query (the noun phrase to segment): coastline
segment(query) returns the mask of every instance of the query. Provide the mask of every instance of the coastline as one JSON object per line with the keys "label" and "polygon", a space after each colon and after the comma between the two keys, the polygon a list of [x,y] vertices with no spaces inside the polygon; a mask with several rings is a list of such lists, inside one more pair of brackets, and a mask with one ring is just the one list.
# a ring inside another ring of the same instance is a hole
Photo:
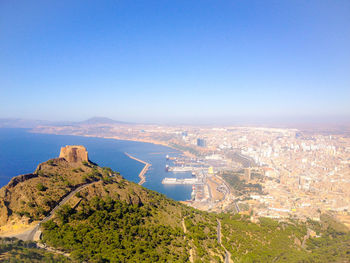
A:
{"label": "coastline", "polygon": [[[126,138],[118,136],[100,136],[96,135],[80,134],[59,134],[54,132],[50,132],[36,131],[32,129],[29,130],[30,133],[47,134],[60,135],[75,136],[79,136],[91,138],[99,138],[116,140],[123,141],[140,142],[144,143],[148,143],[156,145],[164,146],[179,152],[183,155],[191,158],[195,157],[194,155],[189,152],[185,151],[182,150],[170,145],[165,142],[163,142],[155,140],[146,139],[132,138]],[[123,153],[128,156],[128,157],[144,164],[145,165],[144,167],[139,174],[140,181],[137,183],[140,185],[144,184],[146,182],[146,178],[145,174],[146,174],[150,166],[152,166],[152,165],[144,161],[134,157],[129,154],[125,152]],[[187,202],[191,200],[189,198],[188,200],[184,200],[184,202]]]}
{"label": "coastline", "polygon": [[188,151],[184,151],[173,146],[168,144],[168,143],[155,140],[144,139],[132,138],[126,138],[118,136],[100,136],[96,135],[78,134],[73,133],[69,134],[60,134],[56,132],[52,132],[38,131],[33,129],[29,129],[30,133],[47,134],[59,135],[76,136],[88,137],[97,138],[112,139],[124,141],[129,141],[147,143],[164,146],[175,150],[180,152],[185,156],[192,157],[190,158],[196,157]]}
{"label": "coastline", "polygon": [[151,164],[148,163],[133,156],[125,152],[124,153],[125,155],[132,159],[144,164],[145,165],[139,174],[140,180],[138,184],[141,185],[146,182],[146,178],[145,175],[151,165]]}
{"label": "coastline", "polygon": [[[42,137],[35,137],[40,135],[53,135],[58,137],[43,137],[44,139],[49,141],[42,148],[45,149],[41,153],[42,161],[48,160],[46,159],[53,158],[46,153],[47,150],[53,152],[52,156],[56,155],[56,147],[57,142],[63,142],[59,143],[59,146],[71,144],[71,142],[81,141],[81,143],[78,143],[84,145],[85,139],[82,138],[74,138],[73,137],[85,137],[85,138],[108,139],[112,141],[108,145],[114,145],[113,141],[125,141],[125,145],[131,145],[131,147],[128,146],[120,149],[113,147],[112,151],[125,156],[124,158],[120,158],[118,160],[113,161],[113,165],[111,163],[105,164],[109,166],[115,166],[114,169],[119,171],[118,165],[122,165],[123,171],[120,171],[128,180],[134,181],[137,185],[140,182],[143,187],[146,184],[148,188],[166,195],[174,200],[189,200],[191,192],[189,188],[180,187],[175,189],[175,188],[165,187],[163,185],[158,184],[158,175],[160,180],[167,174],[163,173],[166,170],[162,169],[164,167],[163,162],[166,159],[159,156],[160,152],[165,155],[167,152],[169,155],[182,155],[182,151],[165,146],[166,142],[157,143],[154,140],[147,140],[151,138],[141,138],[141,140],[135,140],[136,138],[130,138],[128,140],[123,140],[123,138],[112,138],[112,136],[99,136],[97,134],[91,135],[91,134],[66,133],[66,134],[61,134],[59,132],[56,132],[45,130],[19,129],[18,135],[15,133],[16,136],[20,136],[18,138],[24,138],[21,145],[25,144]],[[147,167],[148,169],[145,174],[145,170],[141,175],[146,176],[142,182],[141,179],[143,178],[139,177],[141,171],[146,164],[141,165],[133,162],[130,158],[124,159],[126,157],[124,152],[128,152],[137,157],[153,165],[152,167]],[[100,161],[98,163],[103,164],[102,160],[117,159],[117,157],[111,158],[101,151],[105,146],[98,144],[98,141],[94,141],[86,140],[86,143],[90,143],[92,148],[95,147],[96,153],[99,154]],[[16,172],[16,173],[0,180],[0,183],[4,186],[11,180],[11,178],[20,174],[28,173],[36,169],[36,166],[31,167],[30,164],[27,165],[29,168],[23,166],[25,170]],[[145,157],[143,155],[138,155],[138,148],[143,149],[145,147],[150,149],[146,152],[151,154],[157,154],[158,156],[151,156]],[[138,142],[139,141],[145,144],[130,144],[126,142],[131,141]],[[7,134],[12,136],[12,131],[8,131],[4,136],[7,136]],[[125,163],[129,163],[124,167],[124,164],[121,160],[123,159],[125,160]],[[34,134],[29,136],[24,135],[25,133]],[[161,165],[161,169],[158,169],[158,162]],[[65,136],[73,136],[72,138],[65,138]],[[154,169],[156,172],[154,172],[152,168],[156,165],[157,167]],[[166,147],[163,149],[154,146]],[[136,148],[135,152],[129,149],[134,149],[135,146]],[[42,143],[41,139],[38,142],[41,145]],[[20,152],[26,152],[26,149]],[[149,158],[144,160],[143,158]],[[126,167],[130,166],[130,169]],[[20,155],[23,158],[24,156]],[[155,160],[155,163],[152,162]],[[7,169],[7,166],[4,168]],[[153,174],[156,175],[153,177]],[[149,144],[148,146],[146,144]],[[136,178],[139,177],[139,179]]]}
{"label": "coastline", "polygon": [[[135,138],[129,139],[131,138],[125,138],[117,136],[107,137],[109,136],[102,136],[102,138],[108,139],[112,139],[121,140],[138,142],[149,143],[153,144],[158,145],[164,146],[175,150],[181,152],[184,156],[193,157],[194,157],[194,155],[186,151],[181,150],[164,142],[162,142],[154,140],[140,139]],[[85,134],[84,136],[86,136]],[[88,135],[87,137],[89,137]]]}

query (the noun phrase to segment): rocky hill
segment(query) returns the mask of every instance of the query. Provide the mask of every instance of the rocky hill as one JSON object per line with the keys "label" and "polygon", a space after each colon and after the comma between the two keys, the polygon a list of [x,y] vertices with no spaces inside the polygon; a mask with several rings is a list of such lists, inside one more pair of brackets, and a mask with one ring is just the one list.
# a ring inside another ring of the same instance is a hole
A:
{"label": "rocky hill", "polygon": [[[294,219],[278,222],[270,219],[262,218],[256,223],[251,222],[247,216],[240,215],[207,213],[191,208],[122,178],[119,174],[108,168],[102,168],[83,158],[76,158],[79,154],[71,159],[74,150],[66,149],[60,158],[50,160],[39,165],[34,173],[13,178],[9,184],[0,190],[0,225],[3,232],[31,226],[43,219],[53,208],[57,209],[53,218],[41,224],[42,234],[42,242],[49,246],[69,254],[69,259],[78,262],[247,262],[350,262],[350,235],[340,228],[334,229],[328,218],[327,225],[311,221],[302,223]],[[63,205],[59,205],[62,199],[72,193],[75,189],[80,189]],[[4,256],[0,250],[0,258]]]}
{"label": "rocky hill", "polygon": [[[81,185],[91,182],[100,180],[109,175],[110,172],[106,171],[90,162],[80,159],[77,162],[69,161],[62,157],[62,158],[53,159],[38,165],[37,169],[32,173],[15,177],[4,187],[0,189],[0,226],[2,231],[11,230],[12,225],[14,229],[25,227],[38,221],[44,218],[58,203],[62,199],[73,190]],[[66,152],[71,158],[74,154]]]}
{"label": "rocky hill", "polygon": [[36,243],[31,241],[23,242],[22,240],[18,240],[14,238],[0,238],[0,262],[27,263],[53,262],[65,263],[72,262],[70,258],[50,252],[42,249],[38,249]]}
{"label": "rocky hill", "polygon": [[116,125],[117,124],[129,124],[131,123],[121,121],[117,121],[109,118],[103,117],[93,117],[91,118],[86,120],[79,123],[79,124],[92,125],[107,124],[111,125],[112,124]]}

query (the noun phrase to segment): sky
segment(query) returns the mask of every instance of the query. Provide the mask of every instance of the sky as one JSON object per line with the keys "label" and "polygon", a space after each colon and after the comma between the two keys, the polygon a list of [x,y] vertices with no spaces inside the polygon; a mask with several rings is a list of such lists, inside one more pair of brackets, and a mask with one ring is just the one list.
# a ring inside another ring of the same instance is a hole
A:
{"label": "sky", "polygon": [[287,1],[253,0],[209,1],[203,0],[91,1],[87,0],[33,1],[1,0],[0,5],[0,118],[20,118],[50,120],[83,120],[93,116],[103,116],[123,121],[152,122],[206,122],[254,119],[350,119],[350,0]]}

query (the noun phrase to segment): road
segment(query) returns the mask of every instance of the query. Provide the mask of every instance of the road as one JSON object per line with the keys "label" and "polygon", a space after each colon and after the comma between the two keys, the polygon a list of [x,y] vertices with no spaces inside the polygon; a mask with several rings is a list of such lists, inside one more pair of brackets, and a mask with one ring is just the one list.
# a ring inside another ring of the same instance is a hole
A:
{"label": "road", "polygon": [[[189,253],[190,254],[189,261],[192,263],[193,263],[193,257],[194,259],[193,254],[193,250],[191,246]],[[184,233],[186,234],[187,233],[187,229],[185,223],[184,218],[182,218],[182,225]],[[185,241],[187,239],[185,234],[184,238]]]}
{"label": "road", "polygon": [[230,254],[222,244],[221,239],[221,224],[220,220],[217,219],[217,224],[218,222],[217,229],[217,235],[218,243],[224,248],[225,252],[225,258],[224,262],[226,263],[230,263],[231,262],[230,258],[231,256]]}
{"label": "road", "polygon": [[234,201],[235,207],[238,214],[240,211],[239,206],[238,206],[236,201]]}
{"label": "road", "polygon": [[36,226],[26,230],[21,233],[13,235],[9,235],[5,237],[14,237],[24,241],[38,241],[40,238],[41,233],[40,226],[41,224],[46,222],[51,219],[56,211],[63,205],[67,203],[70,198],[78,192],[80,191],[91,184],[95,183],[97,182],[90,182],[88,183],[80,186],[71,192],[64,198],[63,198],[55,208],[51,210],[49,215],[39,222]]}

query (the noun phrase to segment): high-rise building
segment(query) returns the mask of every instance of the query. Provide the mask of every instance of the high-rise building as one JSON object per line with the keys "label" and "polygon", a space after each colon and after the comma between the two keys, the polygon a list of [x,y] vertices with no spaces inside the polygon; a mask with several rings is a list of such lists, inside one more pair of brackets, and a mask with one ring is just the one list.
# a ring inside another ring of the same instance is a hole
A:
{"label": "high-rise building", "polygon": [[206,145],[206,141],[204,139],[198,138],[197,139],[197,146],[201,147],[205,147]]}
{"label": "high-rise building", "polygon": [[251,169],[249,168],[245,168],[244,171],[245,177],[245,179],[248,183],[251,179]]}

